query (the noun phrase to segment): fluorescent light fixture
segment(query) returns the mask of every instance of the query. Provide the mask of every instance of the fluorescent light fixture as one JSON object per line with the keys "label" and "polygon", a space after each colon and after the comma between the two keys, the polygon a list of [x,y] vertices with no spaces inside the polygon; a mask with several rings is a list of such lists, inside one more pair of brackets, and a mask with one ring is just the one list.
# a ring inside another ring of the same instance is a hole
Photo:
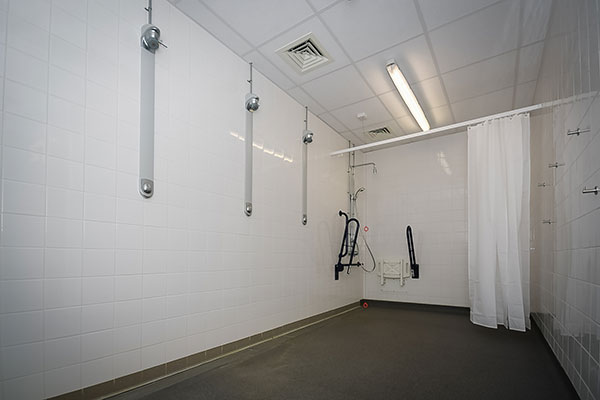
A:
{"label": "fluorescent light fixture", "polygon": [[429,131],[430,126],[417,99],[401,71],[395,62],[396,61],[390,60],[386,66],[387,71],[401,96],[413,116],[423,131]]}

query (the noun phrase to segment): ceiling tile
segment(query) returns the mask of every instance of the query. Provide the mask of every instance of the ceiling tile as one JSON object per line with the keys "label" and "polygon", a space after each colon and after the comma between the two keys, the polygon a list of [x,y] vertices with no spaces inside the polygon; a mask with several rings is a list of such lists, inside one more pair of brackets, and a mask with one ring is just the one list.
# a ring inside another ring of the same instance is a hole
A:
{"label": "ceiling tile", "polygon": [[422,35],[381,52],[359,62],[355,64],[369,84],[377,94],[385,93],[395,88],[389,76],[385,67],[389,60],[394,59],[397,65],[399,66],[408,82],[412,84],[435,76],[437,73],[430,51],[424,36]]}
{"label": "ceiling tile", "polygon": [[512,105],[513,88],[509,88],[459,102],[451,104],[452,110],[455,116],[457,122],[462,122],[481,117],[483,117],[510,110]]}
{"label": "ceiling tile", "polygon": [[429,30],[457,19],[492,4],[499,0],[454,0],[450,1],[430,0],[419,0],[419,4],[426,24],[428,29]]}
{"label": "ceiling tile", "polygon": [[[357,129],[369,125],[378,124],[378,123],[392,119],[391,115],[376,96],[372,98],[330,112],[332,115],[350,129]],[[357,114],[366,112],[366,118],[363,122],[357,118]]]}
{"label": "ceiling tile", "polygon": [[349,131],[345,131],[340,133],[339,133],[342,137],[351,142],[353,146],[358,145],[366,144],[366,141],[356,136],[353,132]]}
{"label": "ceiling tile", "polygon": [[515,102],[514,107],[515,109],[532,105],[533,103],[536,86],[537,81],[529,81],[531,82],[524,83],[516,86]]}
{"label": "ceiling tile", "polygon": [[412,115],[409,115],[404,117],[396,119],[397,122],[404,132],[407,134],[413,133],[422,131],[421,130],[421,129],[416,122]]}
{"label": "ceiling tile", "polygon": [[[297,26],[272,40],[259,48],[260,52],[282,71],[286,73],[295,83],[299,85],[347,65],[351,62],[320,20],[316,16]],[[303,74],[297,72],[277,54],[277,50],[293,42],[297,39],[312,32],[322,46],[334,60],[330,63]]]}
{"label": "ceiling tile", "polygon": [[329,113],[324,113],[319,115],[319,118],[333,129],[339,133],[345,131],[350,130],[339,121]]}
{"label": "ceiling tile", "polygon": [[537,79],[541,61],[544,45],[543,41],[524,47],[519,50],[518,83],[526,82]]}
{"label": "ceiling tile", "polygon": [[334,3],[339,0],[308,0],[311,5],[318,11],[319,11]]}
{"label": "ceiling tile", "polygon": [[[395,137],[404,135],[405,133],[400,126],[395,120],[389,120],[387,121],[383,121],[379,123],[367,125],[363,128],[357,129],[352,130],[353,134],[368,143],[388,139]],[[385,127],[390,130],[390,134],[381,134],[374,137],[367,133],[368,131],[376,129],[382,128]]]}
{"label": "ceiling tile", "polygon": [[325,108],[329,110],[334,109],[372,97],[374,94],[372,92],[353,66],[346,67],[318,78],[303,85],[302,88]]}
{"label": "ceiling tile", "polygon": [[311,7],[303,0],[277,0],[243,1],[203,0],[205,4],[224,20],[231,26],[255,47],[278,35],[285,30],[313,14]]}
{"label": "ceiling tile", "polygon": [[523,0],[522,30],[521,35],[521,45],[524,46],[537,41],[544,39],[548,28],[548,23],[550,16],[553,1],[543,0]]}
{"label": "ceiling tile", "polygon": [[422,33],[422,27],[419,21],[413,0],[354,0],[352,1],[343,1],[320,14],[322,18],[340,42],[352,59],[356,61]]}
{"label": "ceiling tile", "polygon": [[508,51],[517,47],[518,36],[519,6],[520,2],[514,1],[505,1],[435,30],[430,33],[432,44],[441,72],[446,72]]}
{"label": "ceiling tile", "polygon": [[256,69],[281,88],[285,90],[289,89],[295,86],[294,82],[293,82],[284,74],[280,71],[257,51],[253,51],[250,53],[243,57],[248,62],[253,62],[253,65]]}
{"label": "ceiling tile", "polygon": [[400,118],[409,115],[409,111],[406,106],[398,92],[395,90],[379,95],[380,99],[391,114],[392,114],[393,118]]}
{"label": "ceiling tile", "polygon": [[442,88],[440,78],[435,77],[430,79],[411,85],[414,93],[422,108],[426,109],[438,107],[447,104],[446,97]]}
{"label": "ceiling tile", "polygon": [[320,114],[325,112],[326,110],[307,94],[303,89],[299,87],[295,87],[287,91],[290,96],[292,97],[302,105],[304,106],[308,106],[310,111],[316,114]]}
{"label": "ceiling tile", "polygon": [[449,98],[452,103],[468,98],[478,96],[505,88],[514,85],[515,76],[516,50],[502,55],[465,67],[443,75],[443,79]]}
{"label": "ceiling tile", "polygon": [[454,123],[454,120],[452,116],[451,111],[448,105],[443,106],[434,108],[424,111],[433,129],[434,128],[449,125]]}
{"label": "ceiling tile", "polygon": [[181,0],[176,4],[177,8],[209,32],[225,45],[237,54],[243,54],[251,50],[252,47],[237,33],[224,24],[216,15],[209,10],[198,0]]}

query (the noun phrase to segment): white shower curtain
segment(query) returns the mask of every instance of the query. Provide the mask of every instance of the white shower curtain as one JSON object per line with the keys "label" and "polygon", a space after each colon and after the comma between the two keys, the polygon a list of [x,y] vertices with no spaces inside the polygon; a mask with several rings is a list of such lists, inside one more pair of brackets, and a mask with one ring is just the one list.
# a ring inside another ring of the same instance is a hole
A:
{"label": "white shower curtain", "polygon": [[495,328],[500,324],[510,329],[522,331],[530,327],[529,280],[529,207],[530,167],[530,129],[529,114],[524,114],[490,121],[468,128],[468,248],[469,292],[472,323]]}

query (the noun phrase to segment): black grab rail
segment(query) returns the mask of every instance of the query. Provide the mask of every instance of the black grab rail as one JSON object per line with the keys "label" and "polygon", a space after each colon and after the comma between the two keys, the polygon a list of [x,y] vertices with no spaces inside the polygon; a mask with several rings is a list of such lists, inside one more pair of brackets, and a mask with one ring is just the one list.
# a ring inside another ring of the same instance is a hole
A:
{"label": "black grab rail", "polygon": [[[359,230],[360,225],[359,221],[355,218],[349,218],[347,214],[340,210],[339,212],[339,216],[345,216],[345,227],[340,250],[338,257],[338,262],[335,266],[335,280],[339,280],[339,273],[343,271],[345,267],[349,267],[347,273],[350,273],[350,266],[361,266],[361,262],[353,263],[353,258],[355,254],[355,248]],[[355,222],[356,226],[351,248],[350,257],[349,263],[345,264],[341,262],[343,258],[348,255],[348,248],[351,246],[348,246],[348,235],[349,225],[353,222]]]}

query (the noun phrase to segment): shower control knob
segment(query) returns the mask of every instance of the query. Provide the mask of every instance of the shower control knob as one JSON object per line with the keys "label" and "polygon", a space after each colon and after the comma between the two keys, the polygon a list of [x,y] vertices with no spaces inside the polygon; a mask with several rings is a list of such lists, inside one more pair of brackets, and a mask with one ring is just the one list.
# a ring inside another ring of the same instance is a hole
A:
{"label": "shower control knob", "polygon": [[142,196],[148,198],[152,196],[153,194],[153,183],[151,180],[147,179],[141,179],[140,184],[140,192]]}

